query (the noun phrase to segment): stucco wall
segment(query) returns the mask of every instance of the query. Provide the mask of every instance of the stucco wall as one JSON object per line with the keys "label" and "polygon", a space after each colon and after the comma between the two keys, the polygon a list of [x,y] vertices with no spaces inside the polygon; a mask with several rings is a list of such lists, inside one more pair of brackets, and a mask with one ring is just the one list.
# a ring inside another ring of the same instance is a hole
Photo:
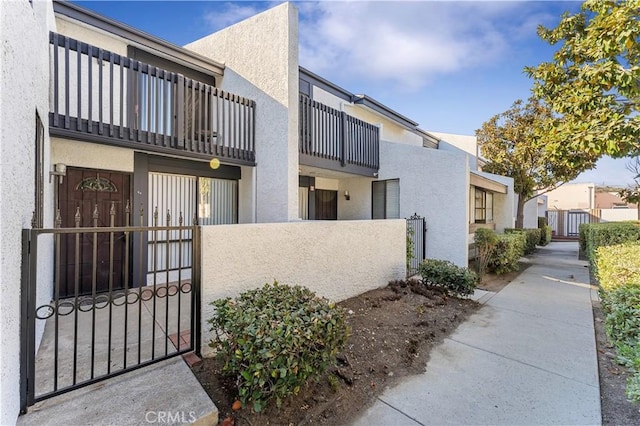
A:
{"label": "stucco wall", "polygon": [[524,219],[523,228],[538,228],[538,223],[537,218],[539,216],[544,216],[544,213],[540,215],[540,209],[537,197],[525,203],[524,212]]}
{"label": "stucco wall", "polygon": [[426,218],[427,227],[426,244],[426,255],[430,258],[449,260],[461,266],[467,266],[468,205],[469,171],[466,155],[383,141],[381,142],[379,179],[400,179],[400,216],[406,218],[416,213]]}
{"label": "stucco wall", "polygon": [[401,143],[418,146],[422,146],[423,142],[422,137],[410,131],[406,128],[396,122],[361,105],[350,103],[324,90],[317,87],[313,87],[312,97],[315,100],[333,108],[343,111],[350,115],[372,124],[381,126],[381,139]]}
{"label": "stucco wall", "polygon": [[61,34],[110,51],[120,55],[127,56],[127,49],[128,43],[123,39],[107,32],[80,22],[76,21],[64,16],[56,16],[56,22],[57,32]]}
{"label": "stucco wall", "polygon": [[453,147],[460,149],[471,155],[475,157],[478,155],[477,148],[477,138],[472,135],[466,135],[445,133],[429,131],[429,133],[440,139]]}
{"label": "stucco wall", "polygon": [[[371,200],[372,194],[372,178],[351,178],[347,179],[341,179],[339,183],[338,212],[338,220],[360,220],[371,219],[372,215],[372,204]],[[345,191],[349,191],[350,199],[346,200],[344,196]]]}
{"label": "stucco wall", "polygon": [[202,227],[202,255],[203,351],[208,352],[207,342],[212,338],[206,321],[213,313],[209,302],[218,298],[235,296],[243,291],[261,286],[276,279],[281,283],[306,286],[318,294],[334,301],[339,301],[385,285],[391,280],[405,278],[405,245],[406,225],[404,220],[388,220],[384,221],[330,221],[235,225],[223,225]]}
{"label": "stucco wall", "polygon": [[496,233],[503,233],[505,228],[513,228],[515,224],[516,209],[515,211],[516,196],[514,193],[514,188],[513,179],[509,177],[497,175],[479,171],[475,172],[487,178],[503,184],[507,187],[507,194],[494,193],[494,220]]}
{"label": "stucco wall", "polygon": [[134,168],[134,151],[128,149],[111,146],[80,141],[62,139],[53,137],[51,140],[51,156],[52,164],[61,163],[71,166],[76,167],[111,170],[125,172],[133,172]]}
{"label": "stucco wall", "polygon": [[594,208],[595,204],[595,185],[592,183],[567,183],[547,193],[549,208],[562,210],[581,209],[585,209]]}
{"label": "stucco wall", "polygon": [[[30,228],[34,208],[35,140],[35,116],[38,111],[45,128],[45,206],[50,206],[44,209],[45,225],[52,226],[51,187],[48,183],[49,158],[48,153],[48,92],[49,74],[48,31],[55,28],[51,3],[34,0],[32,4],[27,1],[0,2],[0,29],[2,44],[0,51],[0,250],[2,254],[0,262],[0,336],[2,343],[0,347],[0,424],[15,424],[19,412],[20,330],[21,228]],[[51,273],[51,258],[45,252],[40,265],[44,274]]]}
{"label": "stucco wall", "polygon": [[184,47],[226,64],[225,74],[219,86],[224,89],[256,101],[256,116],[257,206],[257,221],[262,222],[278,222],[298,219],[298,24],[297,9],[289,2],[261,13],[190,44]]}
{"label": "stucco wall", "polygon": [[469,152],[471,150],[466,150],[449,143],[443,140],[441,140],[438,145],[438,149],[443,151],[456,152],[462,153],[466,156],[469,163],[470,170],[478,170],[477,163],[477,157],[473,154]]}
{"label": "stucco wall", "polygon": [[634,209],[600,209],[600,221],[603,222],[624,221],[631,220],[639,220],[638,211],[635,207]]}

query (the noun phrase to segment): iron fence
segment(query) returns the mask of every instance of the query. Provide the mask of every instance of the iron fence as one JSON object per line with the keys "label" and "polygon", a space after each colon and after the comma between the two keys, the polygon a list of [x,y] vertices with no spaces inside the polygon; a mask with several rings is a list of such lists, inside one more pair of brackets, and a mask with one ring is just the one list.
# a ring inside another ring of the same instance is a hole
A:
{"label": "iron fence", "polygon": [[417,273],[422,262],[426,257],[426,219],[414,213],[410,218],[407,219],[407,255],[408,262],[407,269],[407,276],[411,276]]}
{"label": "iron fence", "polygon": [[[114,226],[115,208],[112,202],[109,227],[99,227],[97,204],[93,212],[93,226],[81,228],[80,208],[75,211],[75,227],[63,229],[59,210],[52,229],[23,229],[22,326],[21,403],[23,412],[36,402],[163,360],[193,351],[200,354],[200,300],[199,229],[195,220],[193,225],[184,226],[182,214],[172,223],[169,211],[164,226],[158,226],[158,211],[153,212],[153,226],[142,225],[143,212],[140,208],[140,226],[129,225],[131,216],[128,203],[125,209],[125,226]],[[148,285],[149,276],[133,277],[131,265],[142,260],[149,255],[154,265],[164,265],[149,271],[152,284]],[[158,248],[163,243],[168,250],[176,250],[174,264],[159,259]],[[149,247],[133,253],[133,239],[149,242]],[[123,255],[119,261],[114,254],[121,249]],[[66,293],[60,292],[64,287],[74,289]],[[186,259],[184,247],[188,247]]]}

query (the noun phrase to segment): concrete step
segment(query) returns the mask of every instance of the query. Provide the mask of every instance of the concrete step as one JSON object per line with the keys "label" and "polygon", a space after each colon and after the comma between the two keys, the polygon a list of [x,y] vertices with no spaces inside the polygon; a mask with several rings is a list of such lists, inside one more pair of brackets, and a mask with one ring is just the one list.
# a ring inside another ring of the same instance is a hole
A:
{"label": "concrete step", "polygon": [[218,410],[189,368],[182,357],[175,357],[74,391],[42,401],[29,408],[28,413],[18,418],[17,426],[38,425],[146,425],[154,423],[168,425],[194,424],[203,426],[216,425],[218,421]]}

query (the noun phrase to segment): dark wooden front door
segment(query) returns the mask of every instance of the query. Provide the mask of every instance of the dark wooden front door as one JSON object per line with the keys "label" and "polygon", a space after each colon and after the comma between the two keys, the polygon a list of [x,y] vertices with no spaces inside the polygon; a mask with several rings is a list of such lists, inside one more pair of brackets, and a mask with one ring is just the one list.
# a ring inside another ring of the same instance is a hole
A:
{"label": "dark wooden front door", "polygon": [[[93,227],[96,205],[98,214],[97,227],[107,227],[111,225],[110,211],[113,203],[115,209],[114,226],[125,226],[125,206],[131,195],[131,175],[126,173],[74,168],[69,167],[63,180],[58,189],[59,206],[62,220],[62,227],[75,228],[75,217],[78,206],[80,215],[80,227]],[[94,239],[96,240],[95,249],[96,262],[95,269],[95,292],[109,291],[111,270],[113,289],[121,289],[124,285],[125,238],[123,233],[113,233],[113,262],[110,268],[110,233],[84,233],[80,234],[80,256],[76,260],[76,234],[61,235],[60,276],[60,297],[69,297],[75,295],[75,279],[76,267],[79,271],[79,294],[91,294],[94,286]]]}
{"label": "dark wooden front door", "polygon": [[315,220],[337,220],[337,201],[338,191],[315,189]]}

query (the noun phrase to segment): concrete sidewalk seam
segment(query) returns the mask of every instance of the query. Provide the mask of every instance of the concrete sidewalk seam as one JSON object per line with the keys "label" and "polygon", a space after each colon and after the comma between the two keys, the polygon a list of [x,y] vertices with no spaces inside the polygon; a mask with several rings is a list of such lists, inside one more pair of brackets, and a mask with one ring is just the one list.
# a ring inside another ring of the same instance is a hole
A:
{"label": "concrete sidewalk seam", "polygon": [[574,326],[591,330],[593,327],[572,322],[569,322],[548,317],[544,316],[516,310],[507,308],[502,306],[488,305],[492,308],[499,310],[502,310],[515,313],[520,314],[531,317],[543,319],[566,325]]}
{"label": "concrete sidewalk seam", "polygon": [[376,397],[376,399],[399,413],[404,416],[421,426],[427,426],[416,419],[410,416],[405,413],[379,397]]}
{"label": "concrete sidewalk seam", "polygon": [[561,377],[576,383],[598,389],[599,391],[599,383],[596,385],[589,384],[573,378],[539,367],[535,365],[512,358],[492,351],[482,348],[451,338],[445,338],[445,340],[449,340],[466,346],[475,349],[494,355],[501,358],[505,359],[524,365],[534,368],[541,371]]}

